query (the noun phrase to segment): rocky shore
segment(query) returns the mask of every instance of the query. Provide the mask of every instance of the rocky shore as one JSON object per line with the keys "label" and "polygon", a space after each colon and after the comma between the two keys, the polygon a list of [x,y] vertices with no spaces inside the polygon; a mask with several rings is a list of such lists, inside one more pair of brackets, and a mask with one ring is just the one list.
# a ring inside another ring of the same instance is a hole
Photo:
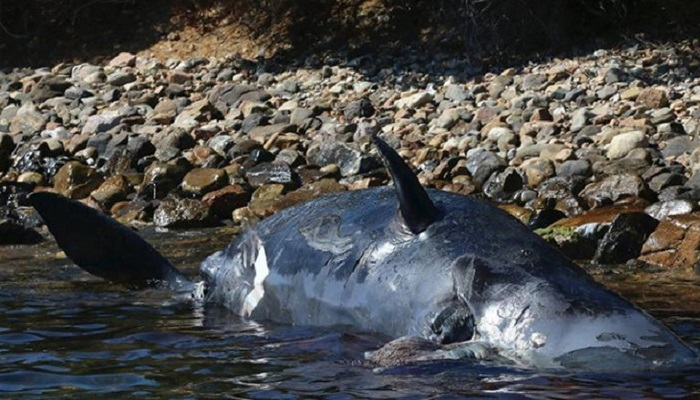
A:
{"label": "rocky shore", "polygon": [[700,247],[700,97],[700,60],[697,42],[662,46],[636,46],[486,73],[473,73],[465,63],[447,57],[427,60],[409,51],[399,60],[378,62],[371,58],[308,60],[305,66],[278,71],[263,60],[251,61],[240,57],[158,60],[122,53],[105,65],[82,64],[0,72],[0,244],[31,243],[42,239],[39,219],[26,204],[27,193],[49,189],[81,200],[127,224],[148,224],[175,229],[228,224],[244,228],[283,208],[329,192],[359,189],[388,183],[388,178],[369,142],[370,134],[379,134],[414,166],[425,186],[487,198],[501,206],[576,259],[592,259],[602,264],[631,262],[651,267],[696,268]]}

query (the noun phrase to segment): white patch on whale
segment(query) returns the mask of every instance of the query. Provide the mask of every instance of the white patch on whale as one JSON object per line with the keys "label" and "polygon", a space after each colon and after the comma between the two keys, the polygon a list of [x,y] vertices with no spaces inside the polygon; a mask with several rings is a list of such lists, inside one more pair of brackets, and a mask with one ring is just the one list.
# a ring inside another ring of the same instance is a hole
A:
{"label": "white patch on whale", "polygon": [[264,295],[264,282],[269,274],[269,269],[265,249],[262,245],[258,249],[258,254],[254,264],[254,271],[255,273],[253,283],[253,288],[244,299],[242,310],[242,316],[249,317]]}

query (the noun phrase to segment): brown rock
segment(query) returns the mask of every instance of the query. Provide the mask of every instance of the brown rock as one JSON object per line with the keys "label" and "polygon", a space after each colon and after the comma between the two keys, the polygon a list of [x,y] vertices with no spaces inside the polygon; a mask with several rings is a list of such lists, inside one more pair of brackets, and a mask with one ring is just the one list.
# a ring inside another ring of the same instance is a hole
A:
{"label": "brown rock", "polygon": [[661,267],[692,269],[700,256],[700,213],[696,212],[691,214],[672,216],[663,219],[656,229],[643,245],[639,259],[650,264]]}
{"label": "brown rock", "polygon": [[97,174],[96,170],[85,165],[77,161],[71,161],[62,166],[54,177],[54,187],[56,191],[67,197],[75,199],[81,199],[87,197],[91,192],[99,187],[103,181],[103,178]]}
{"label": "brown rock", "polygon": [[186,174],[182,182],[182,189],[186,192],[200,196],[222,187],[228,183],[228,176],[223,169],[207,168],[195,168]]}
{"label": "brown rock", "polygon": [[660,108],[665,107],[669,105],[669,100],[665,92],[661,90],[657,89],[649,88],[644,88],[639,94],[636,100],[637,104],[642,104],[650,108]]}
{"label": "brown rock", "polygon": [[229,218],[234,210],[246,206],[251,197],[251,193],[240,185],[229,185],[219,189],[205,194],[202,201],[209,206],[213,214],[220,218]]}
{"label": "brown rock", "polygon": [[125,199],[131,188],[126,177],[122,175],[115,175],[108,178],[95,190],[89,196],[98,203],[103,210],[110,210],[114,204]]}

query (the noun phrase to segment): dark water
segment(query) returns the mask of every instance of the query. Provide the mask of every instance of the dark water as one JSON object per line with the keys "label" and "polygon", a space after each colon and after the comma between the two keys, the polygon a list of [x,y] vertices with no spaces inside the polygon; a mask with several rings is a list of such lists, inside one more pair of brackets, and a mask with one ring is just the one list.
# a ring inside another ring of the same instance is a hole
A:
{"label": "dark water", "polygon": [[[0,247],[0,398],[95,398],[96,393],[117,397],[189,399],[194,398],[233,398],[278,399],[317,398],[340,399],[430,398],[575,399],[612,398],[636,399],[657,398],[700,398],[700,366],[656,373],[583,374],[538,373],[482,363],[444,362],[401,367],[378,373],[362,363],[362,352],[379,347],[382,338],[315,328],[277,326],[241,320],[218,308],[202,308],[174,301],[165,293],[154,291],[136,293],[121,290],[86,274],[61,257],[52,243],[35,246]],[[666,322],[685,339],[700,346],[700,279],[690,274],[670,273],[630,276],[609,273],[596,276]],[[223,246],[231,232],[208,232],[153,234],[148,239],[192,276],[196,273],[198,263],[206,254]]]}

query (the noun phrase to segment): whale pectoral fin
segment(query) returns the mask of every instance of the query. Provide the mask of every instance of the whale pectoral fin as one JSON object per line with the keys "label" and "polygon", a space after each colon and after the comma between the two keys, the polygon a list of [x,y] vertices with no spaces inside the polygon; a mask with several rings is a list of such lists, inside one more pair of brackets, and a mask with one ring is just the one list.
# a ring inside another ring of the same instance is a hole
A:
{"label": "whale pectoral fin", "polygon": [[181,291],[191,288],[193,284],[173,266],[149,244],[133,231],[102,213],[79,202],[54,193],[46,192],[38,192],[29,196],[29,202],[39,213],[62,250],[75,264],[92,274],[110,281],[134,288],[158,287]]}
{"label": "whale pectoral fin", "polygon": [[396,191],[399,204],[399,221],[409,230],[414,234],[418,234],[422,232],[438,218],[438,211],[425,189],[420,183],[417,177],[411,169],[398,154],[398,153],[385,142],[377,136],[373,134],[372,139],[393,180]]}
{"label": "whale pectoral fin", "polygon": [[464,342],[473,338],[476,328],[473,314],[466,304],[458,301],[454,300],[434,319],[430,327],[435,336],[434,340],[439,343],[444,344],[448,344],[458,342]]}

